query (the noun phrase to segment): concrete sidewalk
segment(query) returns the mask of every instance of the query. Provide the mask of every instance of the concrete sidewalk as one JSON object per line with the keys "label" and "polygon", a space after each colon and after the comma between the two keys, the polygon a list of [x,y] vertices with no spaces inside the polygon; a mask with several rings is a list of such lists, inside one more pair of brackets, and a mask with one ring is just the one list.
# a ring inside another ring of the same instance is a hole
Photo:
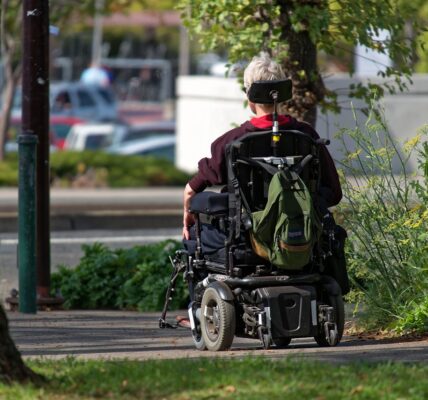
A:
{"label": "concrete sidewalk", "polygon": [[[428,362],[428,340],[408,342],[393,342],[356,339],[352,337],[345,337],[340,345],[334,348],[319,348],[312,339],[294,339],[288,349],[263,350],[257,340],[235,338],[231,351],[214,353],[196,351],[188,329],[158,329],[159,313],[143,313],[124,311],[56,311],[54,312],[40,312],[36,315],[26,315],[15,312],[8,312],[11,333],[14,340],[24,357],[62,358],[70,356],[86,359],[162,359],[208,357],[225,357],[262,356],[270,358],[282,358],[286,356],[300,356],[309,359],[335,363],[356,362],[382,362],[389,361],[412,362]],[[168,319],[173,321],[178,312],[171,312]]]}
{"label": "concrete sidewalk", "polygon": [[[102,229],[127,229],[166,228],[180,226],[182,222],[182,203],[183,187],[152,187],[151,188],[133,189],[52,189],[50,194],[51,198],[51,230],[55,231],[72,230]],[[17,232],[18,204],[18,192],[16,188],[0,188],[0,224],[2,233]]]}

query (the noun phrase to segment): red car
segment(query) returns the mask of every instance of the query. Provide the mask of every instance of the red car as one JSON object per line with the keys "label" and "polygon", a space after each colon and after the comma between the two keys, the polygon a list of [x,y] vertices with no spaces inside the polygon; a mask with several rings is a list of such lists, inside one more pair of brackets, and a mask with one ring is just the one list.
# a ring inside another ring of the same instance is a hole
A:
{"label": "red car", "polygon": [[[85,122],[85,120],[76,117],[66,116],[50,116],[50,144],[52,149],[59,150],[63,150],[64,148],[65,139],[69,132],[71,127],[75,124]],[[21,120],[18,118],[12,118],[11,120],[8,137],[6,143],[5,151],[17,151],[18,147],[16,141],[17,137],[20,133],[21,125]]]}
{"label": "red car", "polygon": [[85,120],[76,117],[68,116],[50,116],[50,124],[51,144],[59,150],[63,150],[64,146],[65,140],[69,132],[71,127],[75,124],[85,122]]}

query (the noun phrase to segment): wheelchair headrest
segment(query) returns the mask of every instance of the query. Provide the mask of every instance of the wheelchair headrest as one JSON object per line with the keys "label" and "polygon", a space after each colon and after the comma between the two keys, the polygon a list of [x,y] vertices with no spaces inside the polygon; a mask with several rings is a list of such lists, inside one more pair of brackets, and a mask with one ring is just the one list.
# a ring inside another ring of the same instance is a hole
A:
{"label": "wheelchair headrest", "polygon": [[274,104],[274,97],[273,95],[276,91],[277,95],[277,103],[283,102],[290,99],[292,96],[292,82],[289,78],[285,80],[280,80],[258,81],[254,82],[247,91],[247,95],[250,102],[261,104]]}

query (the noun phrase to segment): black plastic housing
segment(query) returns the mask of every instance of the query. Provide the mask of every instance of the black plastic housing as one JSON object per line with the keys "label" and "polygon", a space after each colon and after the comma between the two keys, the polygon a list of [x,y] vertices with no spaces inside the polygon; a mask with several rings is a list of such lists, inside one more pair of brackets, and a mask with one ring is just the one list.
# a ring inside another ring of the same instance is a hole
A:
{"label": "black plastic housing", "polygon": [[285,286],[281,287],[268,287],[256,289],[256,293],[263,304],[266,314],[266,323],[273,339],[287,337],[306,337],[316,335],[317,331],[316,296],[316,288],[313,286]]}

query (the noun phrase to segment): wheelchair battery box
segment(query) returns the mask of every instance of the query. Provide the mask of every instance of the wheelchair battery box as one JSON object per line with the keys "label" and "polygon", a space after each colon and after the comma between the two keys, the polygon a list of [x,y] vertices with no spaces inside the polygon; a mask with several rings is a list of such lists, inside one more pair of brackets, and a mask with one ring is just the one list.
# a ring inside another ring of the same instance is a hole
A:
{"label": "wheelchair battery box", "polygon": [[283,286],[279,287],[268,287],[256,289],[257,298],[263,304],[266,318],[266,326],[273,338],[290,337],[304,337],[316,335],[317,331],[316,289],[312,286]]}

